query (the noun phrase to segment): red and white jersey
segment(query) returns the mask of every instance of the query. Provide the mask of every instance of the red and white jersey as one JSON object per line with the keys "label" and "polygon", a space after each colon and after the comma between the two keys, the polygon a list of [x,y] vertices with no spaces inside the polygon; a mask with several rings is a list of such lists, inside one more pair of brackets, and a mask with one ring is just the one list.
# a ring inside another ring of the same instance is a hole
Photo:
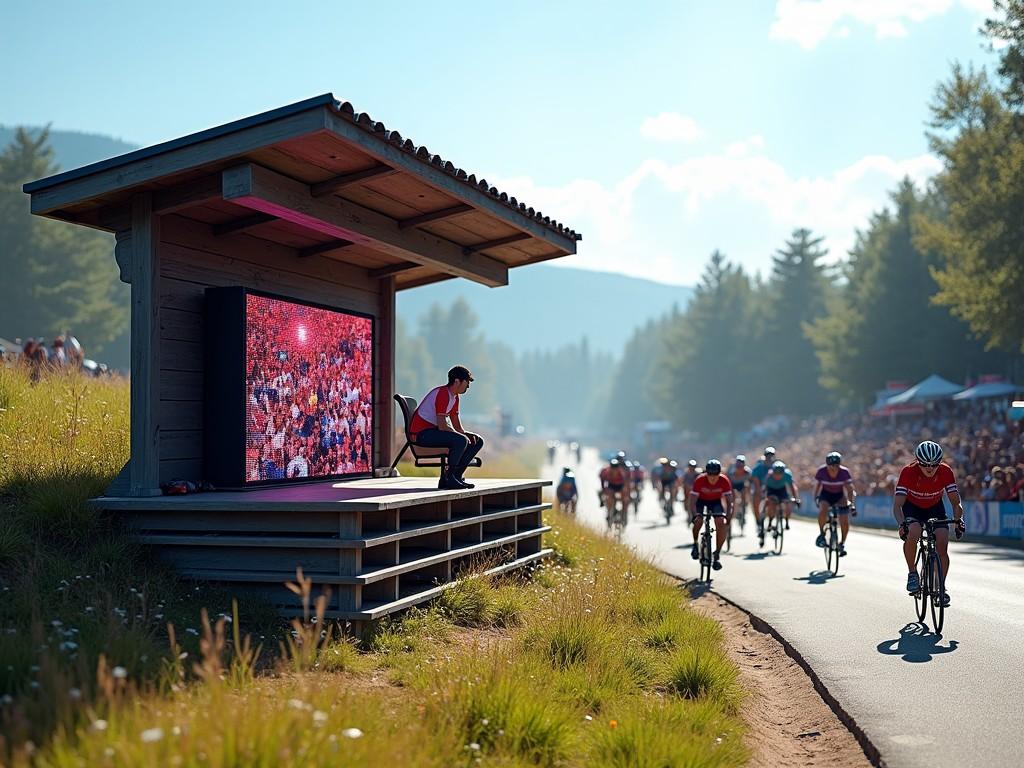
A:
{"label": "red and white jersey", "polygon": [[724,474],[719,474],[717,482],[712,482],[707,473],[701,473],[695,480],[690,491],[690,496],[695,496],[702,501],[720,501],[723,496],[732,496],[732,485],[728,477]]}
{"label": "red and white jersey", "polygon": [[410,432],[416,434],[425,429],[438,426],[438,416],[449,417],[459,414],[459,396],[451,394],[447,386],[439,386],[429,392],[420,403],[414,413],[410,426]]}
{"label": "red and white jersey", "polygon": [[952,469],[944,463],[940,464],[932,477],[926,477],[921,468],[916,461],[904,467],[900,474],[895,491],[895,496],[904,495],[909,502],[920,508],[928,508],[941,503],[943,493],[958,493],[958,487]]}

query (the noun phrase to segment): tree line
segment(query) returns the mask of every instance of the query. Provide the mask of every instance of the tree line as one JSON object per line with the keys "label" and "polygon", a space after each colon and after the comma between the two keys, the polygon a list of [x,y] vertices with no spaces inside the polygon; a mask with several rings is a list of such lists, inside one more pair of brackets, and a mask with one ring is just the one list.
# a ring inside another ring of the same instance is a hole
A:
{"label": "tree line", "polygon": [[944,167],[922,190],[905,178],[891,191],[889,204],[866,221],[851,251],[834,266],[825,265],[826,244],[808,228],[798,228],[773,256],[771,271],[764,279],[746,273],[718,250],[711,255],[687,310],[638,329],[613,379],[607,422],[624,431],[639,421],[668,416],[676,426],[711,437],[747,428],[760,419],[778,414],[802,416],[837,408],[865,408],[888,380],[916,381],[934,372],[958,382],[987,372],[1020,377],[1024,372],[1024,303],[1020,299],[1024,276],[1024,43],[1024,0],[996,2],[996,16],[985,23],[983,33],[1001,49],[996,74],[955,65],[948,79],[937,86],[931,105],[930,145]]}

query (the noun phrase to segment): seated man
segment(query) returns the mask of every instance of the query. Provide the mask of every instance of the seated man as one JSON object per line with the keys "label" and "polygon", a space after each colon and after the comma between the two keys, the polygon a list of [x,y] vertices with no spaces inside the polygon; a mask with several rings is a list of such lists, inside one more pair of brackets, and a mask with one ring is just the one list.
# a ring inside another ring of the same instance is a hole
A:
{"label": "seated man", "polygon": [[474,379],[465,366],[457,365],[448,370],[448,385],[434,388],[423,398],[413,415],[409,430],[415,445],[425,447],[448,448],[446,471],[441,472],[438,489],[458,489],[473,488],[474,484],[464,481],[463,474],[482,447],[483,441],[479,435],[464,430],[459,417],[459,397],[468,391],[470,384]]}

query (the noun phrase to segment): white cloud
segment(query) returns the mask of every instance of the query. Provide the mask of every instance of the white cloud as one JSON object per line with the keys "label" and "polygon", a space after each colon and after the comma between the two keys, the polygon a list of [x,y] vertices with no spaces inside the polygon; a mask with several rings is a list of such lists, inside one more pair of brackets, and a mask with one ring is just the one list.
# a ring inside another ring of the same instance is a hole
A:
{"label": "white cloud", "polygon": [[641,135],[651,140],[670,142],[683,142],[688,143],[697,140],[703,134],[693,118],[676,113],[664,112],[654,117],[647,117],[643,122],[641,128]]}
{"label": "white cloud", "polygon": [[921,22],[931,17],[944,14],[957,5],[979,15],[992,11],[992,0],[777,0],[774,19],[770,28],[770,38],[795,41],[804,49],[812,49],[829,36],[844,37],[850,35],[850,21],[872,28],[877,38],[905,37],[908,33],[907,24]]}
{"label": "white cloud", "polygon": [[920,183],[942,168],[939,159],[927,154],[901,160],[882,155],[869,155],[828,175],[795,176],[765,153],[763,138],[755,135],[715,153],[671,163],[650,158],[613,186],[582,178],[559,187],[545,186],[525,177],[503,179],[498,186],[584,233],[579,255],[558,262],[570,266],[622,273],[678,284],[694,284],[712,248],[719,248],[751,272],[768,271],[770,253],[797,227],[806,226],[825,237],[832,262],[843,257],[854,244],[856,230],[866,226],[872,213],[889,204],[888,194],[904,175]]}

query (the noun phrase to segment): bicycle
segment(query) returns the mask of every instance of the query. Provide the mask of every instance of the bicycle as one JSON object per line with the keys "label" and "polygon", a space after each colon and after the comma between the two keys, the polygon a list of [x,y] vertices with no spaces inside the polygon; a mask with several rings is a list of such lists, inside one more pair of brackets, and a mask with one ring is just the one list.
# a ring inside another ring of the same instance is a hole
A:
{"label": "bicycle", "polygon": [[576,515],[577,501],[577,497],[573,497],[565,500],[559,500],[559,509],[564,513],[574,516]]}
{"label": "bicycle", "polygon": [[[765,522],[765,535],[771,533],[773,537],[773,548],[776,555],[782,554],[783,544],[785,527],[784,506],[786,502],[777,499],[775,503],[775,514]],[[762,503],[762,519],[764,519],[765,512],[768,502],[767,497]],[[789,498],[788,502],[800,506],[801,502],[798,498]]]}
{"label": "bicycle", "polygon": [[625,501],[617,494],[610,515],[610,527],[613,531],[616,539],[620,541],[628,521],[628,507]]}
{"label": "bicycle", "polygon": [[948,518],[932,518],[923,523],[914,570],[918,572],[920,588],[913,594],[917,619],[924,624],[930,602],[933,628],[936,634],[941,633],[944,619],[945,586],[942,565],[935,543],[935,524],[940,523],[952,523]]}
{"label": "bicycle", "polygon": [[634,517],[638,519],[639,513],[639,509],[642,496],[640,483],[635,483],[630,493],[630,501],[634,511]]}
{"label": "bicycle", "polygon": [[674,495],[671,489],[662,489],[662,504],[663,514],[665,518],[666,525],[669,525],[674,514]]}
{"label": "bicycle", "polygon": [[832,505],[829,510],[827,527],[825,533],[825,545],[824,549],[827,569],[834,575],[838,575],[840,555],[842,545],[839,532],[838,515],[844,510],[849,510],[852,505],[848,504],[842,505]]}
{"label": "bicycle", "polygon": [[712,540],[712,516],[709,510],[704,510],[704,519],[700,537],[699,550],[700,576],[698,580],[710,584],[714,550]]}

